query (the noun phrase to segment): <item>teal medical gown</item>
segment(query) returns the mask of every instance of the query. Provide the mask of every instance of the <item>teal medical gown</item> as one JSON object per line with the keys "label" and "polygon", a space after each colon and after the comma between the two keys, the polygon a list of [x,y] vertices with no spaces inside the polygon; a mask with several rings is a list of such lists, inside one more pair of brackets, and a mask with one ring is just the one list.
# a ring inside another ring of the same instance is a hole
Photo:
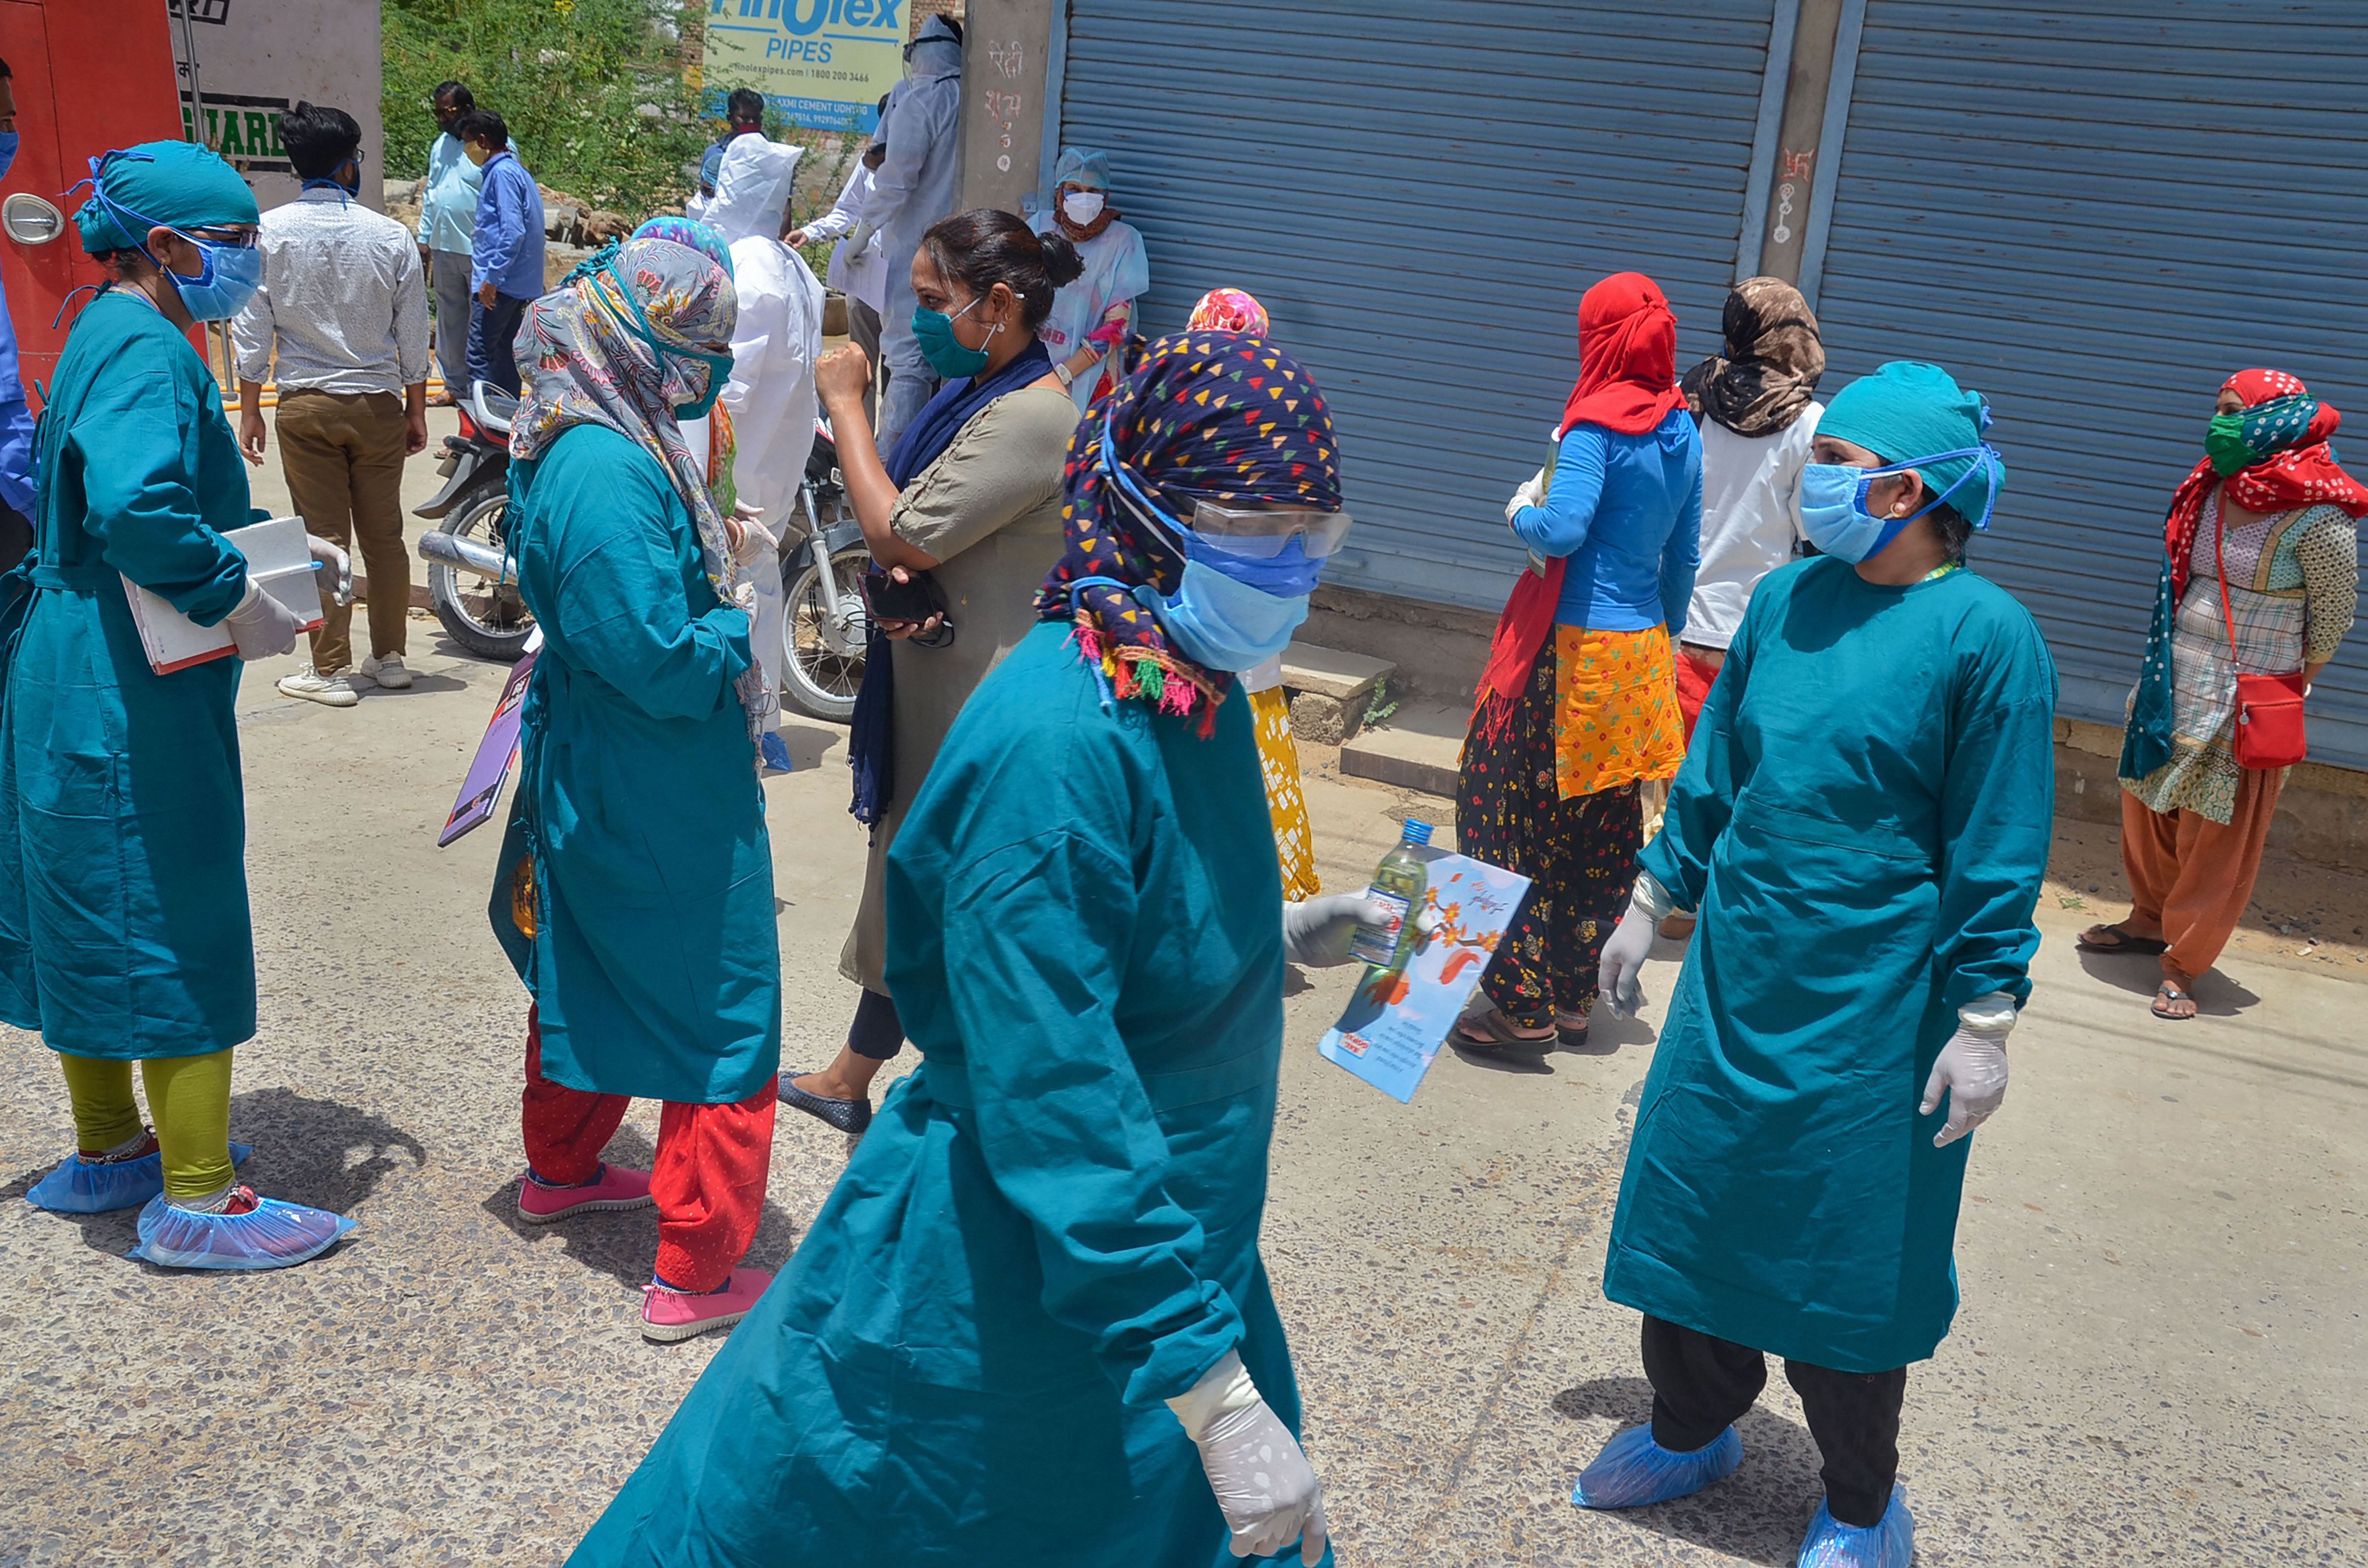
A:
{"label": "teal medical gown", "polygon": [[1958,1302],[1952,1249],[1970,1139],[1933,1148],[1946,1109],[1918,1115],[1923,1084],[1964,1004],[1995,992],[2024,1002],[2052,824],[2054,667],[2032,618],[2002,589],[1964,569],[1901,588],[1868,585],[1843,561],[1821,557],[1780,570],[1760,584],[1707,701],[1658,834],[1638,862],[1701,917],[1643,1093],[1611,1238],[1606,1296],[1670,1322],[1800,1361],[1851,1372],[1886,1371],[1931,1356]]}
{"label": "teal medical gown", "polygon": [[[780,1030],[779,960],[770,850],[746,712],[732,686],[751,661],[748,616],[720,601],[705,577],[689,514],[655,458],[608,426],[580,425],[564,431],[533,464],[513,464],[510,521],[521,593],[545,635],[523,707],[519,783],[488,914],[539,1009],[543,1074],[578,1089],[695,1104],[737,1103],[765,1086],[778,1072]],[[521,893],[535,910],[530,938],[517,923]]]}
{"label": "teal medical gown", "polygon": [[154,590],[200,625],[217,625],[245,596],[245,559],[221,534],[252,521],[246,477],[211,374],[187,340],[145,299],[109,290],[90,302],[72,328],[40,425],[36,551],[0,587],[0,601],[14,600],[30,576],[0,699],[0,1017],[68,1054],[125,1061],[211,1053],[248,1040],[256,1028],[256,985],[244,853],[243,786],[234,711],[240,661],[229,656],[158,676],[148,665],[122,579]]}
{"label": "teal medical gown", "polygon": [[591,1565],[832,1565],[836,1568],[1209,1568],[1236,1562],[1194,1448],[1166,1404],[1235,1346],[1271,1406],[1296,1429],[1296,1383],[1258,1248],[1282,1028],[1279,874],[1247,705],[1237,694],[1219,706],[1214,735],[1131,700],[1107,711],[1062,622],[1030,631],[968,701],[913,805],[887,862],[888,982],[923,1065],[891,1092],[792,1260],[707,1369],[654,1449],[570,1562]]}

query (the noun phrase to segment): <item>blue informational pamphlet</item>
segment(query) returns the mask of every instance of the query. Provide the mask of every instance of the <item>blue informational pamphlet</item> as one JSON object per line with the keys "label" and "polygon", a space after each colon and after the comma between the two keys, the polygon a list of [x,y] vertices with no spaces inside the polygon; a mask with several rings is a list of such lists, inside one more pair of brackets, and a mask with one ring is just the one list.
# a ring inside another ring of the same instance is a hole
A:
{"label": "blue informational pamphlet", "polygon": [[1318,1044],[1319,1054],[1405,1103],[1410,1100],[1468,1001],[1530,886],[1529,878],[1456,854],[1433,850],[1424,855],[1428,878],[1421,934],[1403,970],[1393,971],[1368,966],[1343,1016]]}

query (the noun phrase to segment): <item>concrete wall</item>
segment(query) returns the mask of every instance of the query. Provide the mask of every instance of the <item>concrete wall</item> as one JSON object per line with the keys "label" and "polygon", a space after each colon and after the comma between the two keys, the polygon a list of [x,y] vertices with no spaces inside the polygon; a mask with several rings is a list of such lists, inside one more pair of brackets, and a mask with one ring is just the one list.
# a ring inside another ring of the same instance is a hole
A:
{"label": "concrete wall", "polygon": [[964,8],[964,58],[961,131],[962,152],[962,207],[988,206],[1023,213],[1023,199],[1038,187],[1043,150],[1049,61],[1055,21],[1055,0],[969,0]]}
{"label": "concrete wall", "polygon": [[[199,85],[208,121],[200,137],[246,175],[261,206],[268,209],[293,199],[301,187],[278,143],[278,115],[298,100],[340,108],[360,123],[363,153],[361,199],[373,208],[383,208],[380,0],[185,0],[190,8],[186,32],[195,40]],[[183,20],[175,3],[169,27],[184,94],[188,85]]]}

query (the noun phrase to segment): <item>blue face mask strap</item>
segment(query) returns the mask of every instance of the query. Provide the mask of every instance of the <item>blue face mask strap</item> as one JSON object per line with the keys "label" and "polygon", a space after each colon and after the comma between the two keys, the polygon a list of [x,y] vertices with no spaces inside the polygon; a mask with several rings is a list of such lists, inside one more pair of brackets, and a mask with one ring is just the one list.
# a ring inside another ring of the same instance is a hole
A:
{"label": "blue face mask strap", "polygon": [[318,177],[302,180],[300,187],[303,192],[317,188],[332,189],[339,193],[341,207],[349,206],[351,194],[342,183],[328,177]]}
{"label": "blue face mask strap", "polygon": [[[1861,471],[1856,500],[1859,511],[1865,512],[1873,480],[1961,458],[1973,458],[1976,461],[1935,497],[1915,512],[1898,519],[1880,536],[1874,551],[1879,551],[1907,525],[1947,502],[1950,495],[1975,475],[1991,476],[2002,466],[2002,458],[1992,446],[1985,443],[1975,447],[1960,449]],[[1989,486],[1982,517],[1972,525],[1976,531],[1987,531],[1993,514],[1998,487],[1994,483]]]}
{"label": "blue face mask strap", "polygon": [[[1096,586],[1109,587],[1123,595],[1133,595],[1133,587],[1110,576],[1096,574],[1073,579],[1066,588],[1072,623],[1072,631],[1068,640],[1072,646],[1076,646],[1076,619],[1078,609],[1078,601],[1083,590]],[[1114,712],[1116,704],[1114,689],[1107,675],[1103,672],[1098,660],[1086,660],[1099,690],[1099,705],[1104,712]],[[1080,658],[1085,657],[1080,647]]]}
{"label": "blue face mask strap", "polygon": [[1140,488],[1115,452],[1112,431],[1115,414],[1106,405],[1099,441],[1101,465],[1125,493],[1147,516],[1147,519],[1167,537],[1165,540],[1180,560],[1189,557],[1187,538],[1192,530],[1167,518],[1147,494]]}

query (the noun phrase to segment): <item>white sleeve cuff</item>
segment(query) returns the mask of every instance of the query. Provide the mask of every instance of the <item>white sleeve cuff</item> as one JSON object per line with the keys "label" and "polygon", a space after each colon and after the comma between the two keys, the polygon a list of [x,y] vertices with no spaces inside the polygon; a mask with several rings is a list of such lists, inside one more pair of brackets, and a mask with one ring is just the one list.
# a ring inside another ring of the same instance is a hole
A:
{"label": "white sleeve cuff", "polygon": [[1638,870],[1632,897],[1632,904],[1656,922],[1679,911],[1673,896],[1650,872]]}
{"label": "white sleeve cuff", "polygon": [[2002,1036],[2011,1031],[2018,1018],[2018,1011],[2012,997],[2002,992],[1992,992],[1961,1006],[1958,1011],[1961,1026],[1974,1031]]}
{"label": "white sleeve cuff", "polygon": [[1236,1352],[1229,1350],[1186,1394],[1167,1401],[1189,1436],[1195,1443],[1219,1415],[1258,1403],[1262,1398]]}

